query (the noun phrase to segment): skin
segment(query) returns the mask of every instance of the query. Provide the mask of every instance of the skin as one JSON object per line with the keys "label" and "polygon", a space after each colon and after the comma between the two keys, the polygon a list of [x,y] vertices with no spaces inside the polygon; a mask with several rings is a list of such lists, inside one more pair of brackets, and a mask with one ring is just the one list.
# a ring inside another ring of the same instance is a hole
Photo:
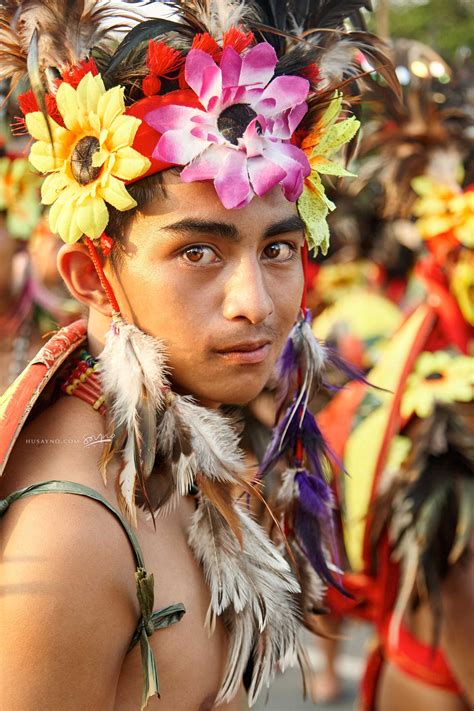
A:
{"label": "skin", "polygon": [[[474,576],[474,538],[471,537],[470,545],[462,559],[451,568],[443,583],[441,592],[443,609],[441,621],[440,647],[449,664],[452,673],[462,691],[462,696],[419,682],[389,662],[384,665],[380,680],[377,696],[377,711],[399,711],[399,709],[428,708],[434,711],[466,711],[474,706],[474,680],[472,656],[472,641],[474,633],[474,621],[468,611],[472,609],[474,602],[473,582]],[[413,635],[424,644],[431,644],[433,625],[433,618],[428,604],[424,603],[405,620]]]}
{"label": "skin", "polygon": [[[175,176],[168,175],[168,197],[153,204],[131,225],[125,246],[126,255],[117,273],[108,262],[105,268],[126,319],[163,340],[167,346],[174,387],[208,405],[248,402],[263,389],[298,312],[303,284],[300,253],[304,233],[295,221],[296,209],[277,189],[239,211],[225,211],[209,183],[181,184]],[[116,521],[99,505],[81,497],[50,494],[16,502],[1,521],[0,574],[4,591],[0,608],[1,627],[0,680],[3,707],[28,711],[100,709],[104,711],[137,711],[142,691],[139,648],[126,653],[139,616],[133,575],[134,565],[128,542]],[[181,622],[149,638],[157,660],[162,698],[150,701],[146,711],[210,711],[222,677],[228,640],[221,623],[209,639],[203,625],[210,592],[186,541],[195,500],[184,496],[173,514],[157,519],[156,530],[143,512],[139,512],[137,534],[148,570],[155,575],[155,609],[182,601],[187,611]],[[89,406],[76,398],[61,397],[24,428],[14,449],[0,488],[1,496],[34,482],[56,478],[80,482],[98,490],[116,507],[115,480],[121,462],[112,460],[105,485],[97,469],[98,447],[83,445],[84,436],[105,434],[105,420]],[[98,355],[110,324],[111,310],[83,244],[62,246],[58,267],[72,294],[89,307],[89,350]],[[220,355],[219,350],[248,340],[267,339],[266,355],[260,363],[244,364]],[[217,233],[217,227],[180,232],[163,228],[184,219],[226,225],[227,236]],[[240,711],[245,708],[243,691],[221,711]],[[272,236],[265,234],[281,222],[292,223],[292,231]]]}

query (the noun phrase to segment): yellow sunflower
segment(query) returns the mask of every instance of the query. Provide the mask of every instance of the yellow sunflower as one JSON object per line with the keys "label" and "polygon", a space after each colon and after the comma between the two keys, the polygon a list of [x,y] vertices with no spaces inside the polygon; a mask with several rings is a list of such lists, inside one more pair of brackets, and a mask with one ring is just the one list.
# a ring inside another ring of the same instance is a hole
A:
{"label": "yellow sunflower", "polygon": [[141,120],[125,114],[124,89],[118,86],[106,91],[102,78],[88,73],[81,80],[76,89],[64,82],[60,85],[56,97],[58,109],[64,121],[65,128],[49,117],[52,140],[52,144],[45,118],[41,112],[33,112],[26,115],[26,123],[29,132],[36,141],[30,150],[30,162],[42,173],[49,173],[43,183],[41,192],[43,204],[51,205],[49,216],[51,229],[67,243],[76,242],[84,234],[92,239],[100,237],[107,225],[109,217],[106,202],[123,212],[137,205],[126,189],[124,182],[141,176],[149,169],[150,161],[131,147]]}
{"label": "yellow sunflower", "polygon": [[408,377],[401,404],[401,413],[403,417],[409,417],[414,414],[421,418],[426,418],[431,414],[436,403],[470,402],[474,396],[474,357],[464,356],[454,356],[445,351],[424,352],[418,358],[413,372]]}
{"label": "yellow sunflower", "polygon": [[412,181],[412,186],[414,190],[420,197],[414,204],[413,210],[414,214],[418,219],[416,225],[421,236],[425,239],[430,239],[444,233],[451,232],[461,244],[474,249],[474,190],[457,191],[451,187],[437,182],[427,176],[419,176]]}

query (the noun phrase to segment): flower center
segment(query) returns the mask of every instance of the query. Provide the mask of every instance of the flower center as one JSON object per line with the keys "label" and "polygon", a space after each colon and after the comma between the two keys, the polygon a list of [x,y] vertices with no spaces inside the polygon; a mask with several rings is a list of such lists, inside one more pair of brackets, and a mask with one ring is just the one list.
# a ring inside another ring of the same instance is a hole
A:
{"label": "flower center", "polygon": [[101,167],[95,167],[92,163],[93,155],[96,153],[100,146],[99,140],[95,137],[91,136],[86,136],[79,140],[73,151],[71,159],[71,169],[74,177],[80,185],[86,185],[92,182],[98,178],[101,171]]}
{"label": "flower center", "polygon": [[257,115],[255,111],[247,104],[235,104],[222,111],[218,118],[217,124],[218,129],[225,139],[234,145],[238,145],[238,139],[242,137],[247,127],[250,123]]}
{"label": "flower center", "polygon": [[443,374],[436,372],[427,375],[425,379],[426,380],[430,381],[435,380],[439,380],[443,379]]}

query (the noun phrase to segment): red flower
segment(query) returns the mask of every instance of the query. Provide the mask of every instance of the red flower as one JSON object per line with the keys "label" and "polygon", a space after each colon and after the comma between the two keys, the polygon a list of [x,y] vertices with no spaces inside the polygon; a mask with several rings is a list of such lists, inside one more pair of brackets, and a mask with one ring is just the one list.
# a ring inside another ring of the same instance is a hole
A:
{"label": "red flower", "polygon": [[251,32],[244,33],[236,27],[231,27],[223,36],[223,48],[230,46],[238,53],[240,54],[251,45],[255,42],[255,35]]}

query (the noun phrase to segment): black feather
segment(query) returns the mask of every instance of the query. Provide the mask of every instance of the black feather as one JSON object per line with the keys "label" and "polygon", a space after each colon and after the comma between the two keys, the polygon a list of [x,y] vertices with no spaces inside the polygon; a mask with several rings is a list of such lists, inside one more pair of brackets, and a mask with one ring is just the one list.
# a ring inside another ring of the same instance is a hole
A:
{"label": "black feather", "polygon": [[122,41],[111,58],[109,64],[104,71],[103,76],[105,80],[126,60],[133,50],[137,49],[141,45],[151,39],[155,39],[161,35],[171,32],[175,32],[182,35],[187,36],[192,39],[194,32],[192,28],[184,24],[165,19],[157,19],[143,22],[138,25],[131,30]]}

